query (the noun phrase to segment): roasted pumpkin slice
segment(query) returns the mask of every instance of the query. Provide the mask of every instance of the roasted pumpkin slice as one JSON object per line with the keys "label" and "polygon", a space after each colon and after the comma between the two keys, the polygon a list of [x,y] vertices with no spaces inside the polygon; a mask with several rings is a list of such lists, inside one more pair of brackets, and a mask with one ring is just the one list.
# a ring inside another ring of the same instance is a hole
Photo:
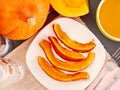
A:
{"label": "roasted pumpkin slice", "polygon": [[57,80],[66,82],[71,81],[82,79],[86,79],[89,78],[89,74],[86,72],[79,72],[72,74],[68,74],[64,73],[51,65],[42,57],[40,56],[38,56],[38,63],[40,66],[45,72],[46,73],[51,77]]}
{"label": "roasted pumpkin slice", "polygon": [[86,59],[85,58],[82,54],[68,49],[63,47],[63,46],[60,45],[60,44],[55,37],[50,36],[48,37],[51,42],[54,49],[58,55],[64,59],[75,61],[78,61],[82,59]]}
{"label": "roasted pumpkin slice", "polygon": [[62,29],[59,24],[54,24],[53,27],[53,29],[56,35],[59,39],[59,40],[63,42],[63,44],[64,44],[68,47],[74,50],[74,51],[83,52],[87,52],[93,49],[95,46],[94,40],[91,41],[87,43],[84,43],[84,44],[73,40],[67,35],[68,34],[63,31],[62,30]]}
{"label": "roasted pumpkin slice", "polygon": [[65,61],[61,60],[56,57],[55,56],[52,50],[51,44],[46,40],[42,40],[40,43],[40,45],[44,52],[46,56],[50,62],[52,64],[56,67],[60,69],[66,70],[69,71],[77,71],[82,70],[89,66],[92,62],[94,59],[95,54],[92,52],[90,52],[85,60],[82,60],[77,62]]}

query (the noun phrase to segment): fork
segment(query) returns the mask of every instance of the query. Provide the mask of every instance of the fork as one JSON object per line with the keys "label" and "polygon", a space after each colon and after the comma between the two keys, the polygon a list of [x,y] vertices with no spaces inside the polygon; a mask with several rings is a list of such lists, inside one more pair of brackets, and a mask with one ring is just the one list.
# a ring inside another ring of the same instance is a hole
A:
{"label": "fork", "polygon": [[106,85],[104,90],[109,90],[111,87],[115,82],[116,81],[120,78],[120,67],[119,70],[114,74],[112,78],[107,85]]}
{"label": "fork", "polygon": [[106,64],[105,71],[104,75],[99,79],[99,80],[93,89],[94,90],[96,90],[97,87],[101,82],[108,72],[112,72],[111,71],[115,69],[113,68],[116,68],[119,63],[120,55],[120,48],[118,48],[115,53],[111,56],[111,60],[110,58]]}
{"label": "fork", "polygon": [[111,57],[112,61],[115,62],[120,68],[119,63],[120,65],[120,46],[116,51]]}

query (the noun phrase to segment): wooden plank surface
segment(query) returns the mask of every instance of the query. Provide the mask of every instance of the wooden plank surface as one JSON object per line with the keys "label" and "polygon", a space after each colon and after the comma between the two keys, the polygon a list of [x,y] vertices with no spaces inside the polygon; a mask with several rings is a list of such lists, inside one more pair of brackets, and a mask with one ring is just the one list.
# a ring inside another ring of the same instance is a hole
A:
{"label": "wooden plank surface", "polygon": [[47,89],[43,87],[34,77],[30,72],[27,67],[26,64],[25,60],[26,52],[30,44],[36,35],[35,35],[23,43],[18,47],[15,49],[5,57],[8,58],[21,62],[19,63],[22,63],[23,67],[24,67],[25,75],[23,79],[17,83],[12,85],[10,85],[4,88],[1,88],[0,90],[45,90]]}
{"label": "wooden plank surface", "polygon": [[[0,88],[0,90],[47,90],[47,88],[46,88],[38,82],[30,72],[27,67],[26,64],[25,55],[26,57],[26,52],[30,44],[36,35],[35,35],[23,43],[7,55],[6,58],[8,58],[21,62],[24,67],[25,75],[23,79],[17,83],[12,85],[6,86],[8,87]],[[80,18],[72,18],[79,22],[84,24],[81,20]]]}

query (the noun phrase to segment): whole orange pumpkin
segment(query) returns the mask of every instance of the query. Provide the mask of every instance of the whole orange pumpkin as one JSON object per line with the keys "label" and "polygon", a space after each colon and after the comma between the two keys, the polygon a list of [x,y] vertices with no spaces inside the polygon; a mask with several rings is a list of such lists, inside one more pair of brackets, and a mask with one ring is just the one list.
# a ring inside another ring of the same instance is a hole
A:
{"label": "whole orange pumpkin", "polygon": [[50,0],[0,0],[0,34],[2,34],[4,36],[10,38],[8,39],[17,40],[21,40],[26,39],[30,37],[35,33],[42,27],[45,22],[47,18],[48,13],[50,4],[49,1]]}

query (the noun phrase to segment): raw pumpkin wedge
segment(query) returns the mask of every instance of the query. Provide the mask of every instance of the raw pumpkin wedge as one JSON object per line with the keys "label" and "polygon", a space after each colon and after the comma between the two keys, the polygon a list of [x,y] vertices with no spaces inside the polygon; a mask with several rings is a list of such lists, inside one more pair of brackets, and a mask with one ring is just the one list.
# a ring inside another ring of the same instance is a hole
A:
{"label": "raw pumpkin wedge", "polygon": [[85,44],[72,40],[67,34],[68,33],[65,33],[62,29],[59,24],[53,24],[53,29],[56,35],[63,44],[64,44],[71,49],[78,52],[87,52],[92,50],[95,46],[94,40],[91,41],[87,43],[83,43]]}
{"label": "raw pumpkin wedge", "polygon": [[39,56],[38,57],[38,63],[45,73],[46,73],[51,77],[57,80],[66,82],[71,81],[73,81],[83,79],[88,79],[89,78],[89,74],[86,72],[79,72],[72,74],[67,74],[59,70],[53,66],[48,63],[43,57]]}
{"label": "raw pumpkin wedge", "polygon": [[64,16],[70,17],[74,17],[81,16],[85,15],[89,13],[89,9],[88,0],[50,0],[51,6],[60,14]]}
{"label": "raw pumpkin wedge", "polygon": [[57,54],[64,59],[75,61],[78,61],[82,59],[86,59],[85,58],[82,54],[68,49],[63,47],[64,46],[61,46],[57,39],[55,37],[51,36],[48,37],[51,42],[52,45]]}
{"label": "raw pumpkin wedge", "polygon": [[56,67],[63,70],[72,71],[77,71],[82,70],[89,66],[92,62],[94,60],[95,54],[93,52],[89,52],[89,53],[86,59],[84,60],[82,60],[77,62],[67,61],[69,60],[64,61],[57,58],[54,54],[52,50],[51,44],[46,40],[42,40],[40,43],[40,45],[44,52],[46,56],[50,62],[52,64]]}
{"label": "raw pumpkin wedge", "polygon": [[48,15],[50,3],[49,0],[19,0],[4,0],[0,1],[0,34],[2,34],[4,36],[10,38],[8,39],[17,40],[22,40],[26,39],[30,37],[34,34],[42,27],[46,20]]}

